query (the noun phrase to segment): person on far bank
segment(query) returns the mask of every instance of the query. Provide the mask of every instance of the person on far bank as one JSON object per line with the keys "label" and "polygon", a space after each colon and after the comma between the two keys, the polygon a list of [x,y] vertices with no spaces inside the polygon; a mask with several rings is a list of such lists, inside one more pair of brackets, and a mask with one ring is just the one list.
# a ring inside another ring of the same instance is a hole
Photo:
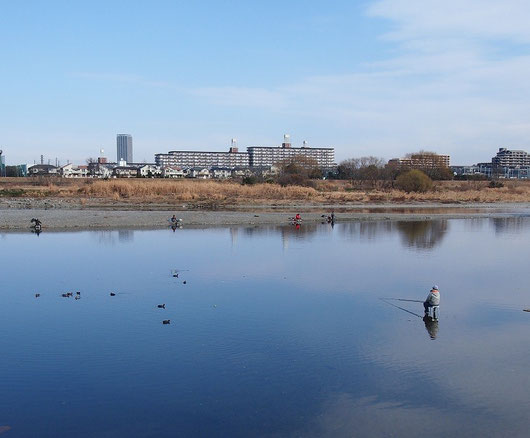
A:
{"label": "person on far bank", "polygon": [[440,300],[440,296],[439,292],[438,287],[437,285],[434,285],[430,291],[428,296],[427,297],[427,298],[423,304],[424,306],[425,314],[428,314],[429,311],[429,307],[439,306]]}

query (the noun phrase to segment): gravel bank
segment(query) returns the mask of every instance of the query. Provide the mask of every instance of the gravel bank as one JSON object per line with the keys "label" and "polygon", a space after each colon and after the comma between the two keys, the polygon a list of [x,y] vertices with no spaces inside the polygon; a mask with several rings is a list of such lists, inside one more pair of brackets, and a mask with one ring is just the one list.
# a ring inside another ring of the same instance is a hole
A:
{"label": "gravel bank", "polygon": [[336,213],[337,222],[368,220],[427,220],[444,218],[497,217],[530,216],[530,204],[456,205],[424,205],[392,205],[308,206],[298,205],[293,207],[291,211],[269,211],[273,209],[270,205],[266,212],[266,206],[241,207],[242,211],[164,210],[129,210],[111,209],[36,208],[29,209],[0,206],[0,230],[22,230],[29,229],[31,218],[36,217],[42,221],[44,230],[70,230],[122,228],[160,228],[168,226],[168,219],[173,214],[182,219],[184,226],[254,225],[286,224],[294,213],[301,212],[304,222],[314,223],[322,221],[322,215],[334,209]]}

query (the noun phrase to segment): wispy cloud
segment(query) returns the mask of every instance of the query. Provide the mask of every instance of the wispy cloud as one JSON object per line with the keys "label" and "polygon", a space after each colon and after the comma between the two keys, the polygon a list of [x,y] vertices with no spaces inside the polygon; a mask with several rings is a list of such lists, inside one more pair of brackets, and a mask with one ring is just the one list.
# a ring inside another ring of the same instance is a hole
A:
{"label": "wispy cloud", "polygon": [[[530,16],[530,3],[524,0],[507,0],[500,2],[496,0],[446,0],[442,2],[434,0],[377,0],[368,9],[368,15],[389,20],[394,26],[394,30],[384,36],[388,38],[408,42],[412,40],[422,40],[426,43],[434,38],[450,39],[455,38],[462,40],[472,38],[503,39],[521,43],[530,43],[530,29],[527,24]],[[428,48],[428,43],[423,46]]]}
{"label": "wispy cloud", "polygon": [[339,158],[367,153],[390,157],[426,146],[451,155],[459,162],[483,161],[490,158],[498,146],[528,147],[530,100],[530,26],[530,3],[519,0],[494,1],[490,0],[449,1],[401,0],[379,0],[370,4],[365,14],[373,20],[386,21],[390,30],[379,35],[392,50],[393,55],[384,60],[358,65],[350,74],[310,76],[276,86],[241,87],[237,84],[217,86],[192,87],[178,86],[169,81],[155,81],[132,75],[81,73],[75,75],[84,79],[113,81],[148,87],[160,87],[180,93],[208,105],[240,108],[248,113],[256,109],[256,118],[264,114],[288,116],[289,120],[316,133],[320,125],[340,127],[336,138],[328,138],[337,148]]}
{"label": "wispy cloud", "polygon": [[[389,155],[399,147],[402,153],[424,145],[434,146],[441,152],[450,153],[459,160],[484,159],[492,155],[497,146],[506,144],[527,147],[530,124],[527,116],[530,110],[530,87],[527,79],[530,75],[530,52],[525,45],[530,42],[530,3],[517,0],[501,2],[487,0],[463,2],[452,0],[444,2],[417,0],[379,0],[366,10],[369,17],[387,20],[393,30],[380,36],[395,46],[394,56],[383,61],[359,66],[358,71],[350,74],[303,78],[299,81],[273,89],[225,88],[210,88],[201,95],[214,103],[226,105],[257,105],[316,120],[331,119],[342,126],[349,126],[353,142],[361,142],[381,155]],[[267,99],[255,99],[256,94]],[[221,92],[224,99],[218,99]]]}

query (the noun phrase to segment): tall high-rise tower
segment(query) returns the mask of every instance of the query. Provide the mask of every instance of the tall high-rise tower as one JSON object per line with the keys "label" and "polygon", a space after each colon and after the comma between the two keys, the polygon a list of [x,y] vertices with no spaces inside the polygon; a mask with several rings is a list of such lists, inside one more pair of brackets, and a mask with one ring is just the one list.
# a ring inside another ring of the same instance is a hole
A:
{"label": "tall high-rise tower", "polygon": [[132,136],[128,134],[117,134],[117,160],[118,164],[121,160],[125,160],[128,164],[133,162],[133,153]]}

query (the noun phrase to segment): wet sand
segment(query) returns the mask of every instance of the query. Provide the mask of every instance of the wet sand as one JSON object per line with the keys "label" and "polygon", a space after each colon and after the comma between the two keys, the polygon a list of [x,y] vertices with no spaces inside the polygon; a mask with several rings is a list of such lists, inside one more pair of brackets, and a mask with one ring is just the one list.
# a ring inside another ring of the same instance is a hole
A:
{"label": "wet sand", "polygon": [[31,217],[42,220],[44,230],[73,230],[96,229],[141,228],[149,229],[169,227],[168,219],[174,214],[181,219],[183,226],[256,225],[280,225],[289,223],[289,218],[299,211],[305,223],[318,223],[325,219],[321,217],[334,209],[337,222],[376,220],[426,220],[460,218],[478,218],[530,216],[530,204],[457,204],[453,205],[429,204],[385,205],[377,204],[361,204],[357,205],[318,206],[312,205],[282,206],[279,212],[274,206],[254,206],[240,207],[239,211],[183,210],[160,209],[156,210],[108,209],[39,208],[35,209],[21,208],[0,208],[0,230],[29,230]]}

